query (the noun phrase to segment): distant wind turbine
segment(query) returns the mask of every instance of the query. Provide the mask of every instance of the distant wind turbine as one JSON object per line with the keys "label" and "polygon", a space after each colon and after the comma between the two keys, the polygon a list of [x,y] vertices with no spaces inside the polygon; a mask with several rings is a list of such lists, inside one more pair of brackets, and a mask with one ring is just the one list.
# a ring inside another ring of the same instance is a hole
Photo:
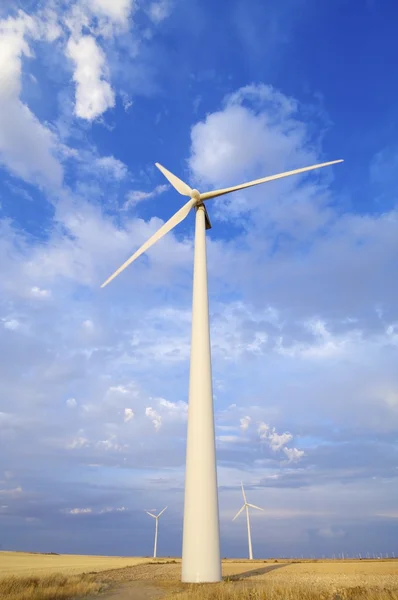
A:
{"label": "distant wind turbine", "polygon": [[249,511],[249,507],[262,511],[265,510],[255,505],[251,504],[247,502],[246,495],[244,489],[243,483],[241,483],[242,491],[244,502],[244,504],[232,520],[234,521],[242,512],[245,508],[246,510],[247,529],[248,537],[249,559],[252,560],[253,558],[252,546],[251,533],[250,520]]}
{"label": "distant wind turbine", "polygon": [[231,187],[203,193],[193,189],[161,165],[155,164],[171,184],[182,195],[190,198],[181,208],[100,286],[104,287],[134,261],[186,218],[192,209],[196,211],[195,228],[193,290],[189,398],[186,461],[182,563],[182,581],[196,583],[221,581],[221,566],[217,480],[211,362],[207,278],[206,249],[206,229],[210,229],[211,225],[204,202],[217,197],[264,183],[335,164],[344,161],[336,160],[269,176]]}
{"label": "distant wind turbine", "polygon": [[156,558],[157,556],[157,549],[158,529],[158,524],[159,518],[164,512],[167,508],[166,506],[158,515],[154,515],[153,513],[146,511],[145,512],[152,517],[155,518],[156,523],[155,528],[154,552],[153,557]]}

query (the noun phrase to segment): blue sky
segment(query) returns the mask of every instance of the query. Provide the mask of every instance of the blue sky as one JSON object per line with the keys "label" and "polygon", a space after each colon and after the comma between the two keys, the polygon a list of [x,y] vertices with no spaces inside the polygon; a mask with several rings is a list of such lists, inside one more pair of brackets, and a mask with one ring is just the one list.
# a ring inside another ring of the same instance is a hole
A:
{"label": "blue sky", "polygon": [[159,554],[179,555],[181,547],[192,280],[193,220],[189,218],[103,291],[98,286],[181,205],[181,199],[154,166],[156,160],[202,191],[342,157],[344,164],[217,199],[208,207],[213,226],[207,237],[222,548],[223,556],[244,556],[247,551],[244,520],[230,521],[241,505],[240,480],[245,482],[249,499],[266,510],[253,516],[253,543],[255,556],[397,552],[398,309],[397,300],[398,213],[395,180],[398,152],[396,5],[392,1],[320,2],[314,0],[250,1],[114,0],[32,1],[3,2],[0,11],[0,250],[2,268],[0,314],[0,518],[3,549],[110,554],[150,554],[153,540],[153,521],[142,511],[169,506],[160,523]]}

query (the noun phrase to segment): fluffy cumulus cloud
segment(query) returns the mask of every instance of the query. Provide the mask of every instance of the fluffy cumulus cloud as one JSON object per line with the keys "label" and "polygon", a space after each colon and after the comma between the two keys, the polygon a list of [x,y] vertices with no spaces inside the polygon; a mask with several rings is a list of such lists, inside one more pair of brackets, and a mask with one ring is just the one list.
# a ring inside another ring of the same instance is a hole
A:
{"label": "fluffy cumulus cloud", "polygon": [[42,289],[34,285],[31,289],[31,295],[35,298],[43,299],[48,298],[51,296],[51,291],[46,289]]}
{"label": "fluffy cumulus cloud", "polygon": [[67,44],[67,55],[73,62],[75,66],[73,78],[76,84],[76,98],[75,111],[77,116],[83,119],[93,120],[107,110],[115,105],[115,95],[110,84],[107,79],[108,74],[105,56],[103,51],[92,36],[86,34],[75,41],[72,37]]}
{"label": "fluffy cumulus cloud", "polygon": [[270,428],[270,426],[265,423],[260,423],[258,430],[260,439],[265,440],[268,442],[272,450],[276,451],[281,449],[284,445],[291,441],[292,437],[292,434],[286,432],[282,434],[278,434],[275,430],[275,428]]}
{"label": "fluffy cumulus cloud", "polygon": [[96,14],[100,14],[104,15],[114,21],[122,23],[126,23],[130,15],[132,8],[132,0],[88,0],[88,4],[92,11]]}
{"label": "fluffy cumulus cloud", "polygon": [[283,450],[289,462],[296,462],[300,460],[305,454],[304,450],[299,450],[296,448],[290,448],[284,447]]}
{"label": "fluffy cumulus cloud", "polygon": [[124,422],[126,423],[130,421],[134,418],[134,413],[132,409],[130,408],[125,408],[124,411]]}
{"label": "fluffy cumulus cloud", "polygon": [[33,60],[31,45],[32,39],[40,39],[43,35],[34,18],[21,11],[15,16],[11,16],[0,21],[0,162],[15,175],[31,183],[37,183],[50,187],[60,187],[63,177],[63,168],[56,156],[57,142],[53,132],[45,124],[41,123],[27,105],[20,99],[22,83],[22,63],[23,59]]}
{"label": "fluffy cumulus cloud", "polygon": [[127,176],[128,170],[125,164],[121,161],[112,156],[104,156],[106,157],[101,157],[96,160],[96,166],[101,170],[103,170],[113,176],[117,180],[122,180]]}
{"label": "fluffy cumulus cloud", "polygon": [[192,144],[190,162],[190,166],[198,180],[208,184],[230,183],[232,178],[238,179],[254,171],[265,165],[271,174],[276,170],[283,170],[288,160],[292,166],[304,166],[306,161],[314,160],[316,155],[307,138],[307,131],[302,121],[297,118],[297,101],[287,97],[268,85],[250,85],[226,97],[224,109],[207,115],[205,120],[194,125],[191,132]]}
{"label": "fluffy cumulus cloud", "polygon": [[[90,121],[95,120],[109,109],[115,107],[116,97],[115,91],[110,81],[110,71],[104,45],[116,42],[119,35],[128,31],[129,21],[133,8],[133,0],[79,0],[72,4],[64,17],[65,28],[70,34],[65,50],[66,57],[70,59],[73,65],[73,78],[76,87],[74,111],[77,117]],[[120,90],[122,97],[126,94],[125,90]]]}
{"label": "fluffy cumulus cloud", "polygon": [[150,419],[154,427],[155,431],[157,431],[160,429],[162,422],[162,418],[160,414],[155,410],[151,407],[146,407],[145,411],[145,415]]}

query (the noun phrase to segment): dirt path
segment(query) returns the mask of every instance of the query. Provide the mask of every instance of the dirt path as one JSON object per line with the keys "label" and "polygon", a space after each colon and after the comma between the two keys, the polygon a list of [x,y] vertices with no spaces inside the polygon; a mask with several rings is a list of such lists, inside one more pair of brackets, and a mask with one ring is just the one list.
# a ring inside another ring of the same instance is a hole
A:
{"label": "dirt path", "polygon": [[154,600],[162,598],[175,589],[179,588],[179,584],[181,565],[174,563],[161,563],[157,564],[146,564],[112,570],[98,574],[99,581],[111,587],[98,596],[94,596],[96,600]]}
{"label": "dirt path", "polygon": [[[163,598],[172,592],[181,590],[181,563],[162,563],[158,564],[145,564],[100,573],[100,581],[112,587],[95,598],[98,600],[155,600]],[[268,572],[288,566],[287,564],[269,565],[257,564],[256,566],[245,563],[237,564],[223,564],[223,577],[236,582],[235,585],[244,587],[248,579],[254,578],[253,583],[262,583],[257,579]]]}
{"label": "dirt path", "polygon": [[146,600],[159,599],[166,595],[166,590],[160,588],[149,584],[144,581],[135,581],[123,584],[115,589],[100,595],[97,600]]}

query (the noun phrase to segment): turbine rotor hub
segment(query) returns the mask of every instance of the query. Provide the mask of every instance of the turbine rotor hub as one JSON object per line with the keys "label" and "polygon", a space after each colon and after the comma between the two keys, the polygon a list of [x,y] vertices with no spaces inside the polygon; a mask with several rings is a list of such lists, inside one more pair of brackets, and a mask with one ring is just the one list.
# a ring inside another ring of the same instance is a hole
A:
{"label": "turbine rotor hub", "polygon": [[191,193],[191,198],[197,201],[198,203],[200,200],[200,193],[197,189],[193,189]]}

